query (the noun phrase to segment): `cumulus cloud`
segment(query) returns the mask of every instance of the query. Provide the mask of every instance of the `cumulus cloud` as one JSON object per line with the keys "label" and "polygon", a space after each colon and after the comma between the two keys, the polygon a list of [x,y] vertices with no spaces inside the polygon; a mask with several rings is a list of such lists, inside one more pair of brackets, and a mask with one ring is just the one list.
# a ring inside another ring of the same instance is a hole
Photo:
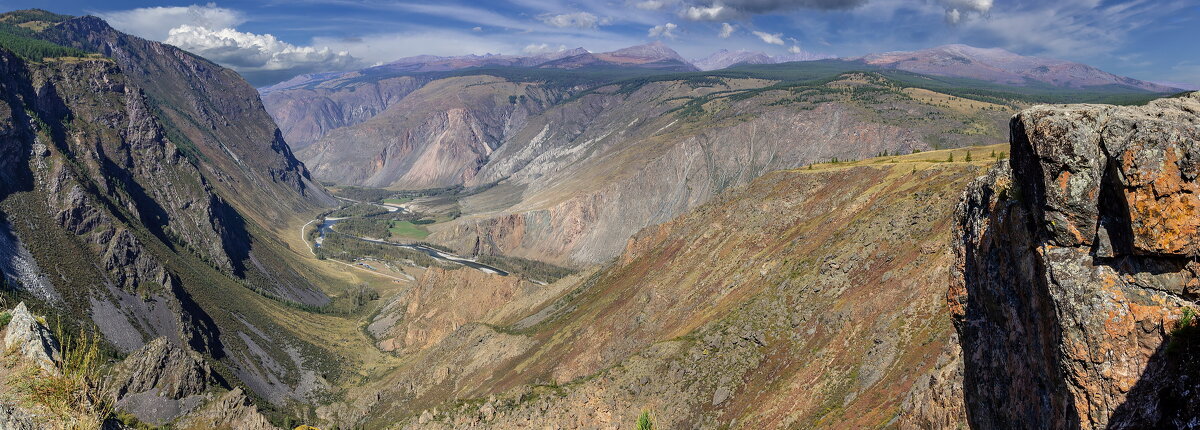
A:
{"label": "cumulus cloud", "polygon": [[232,28],[246,21],[243,14],[235,10],[218,7],[212,2],[205,5],[199,5],[168,7],[147,7],[121,11],[99,12],[93,13],[108,22],[112,27],[124,32],[148,39],[160,41],[165,40],[169,35],[170,30],[185,25],[208,28]]}
{"label": "cumulus cloud", "polygon": [[676,2],[672,0],[643,0],[645,1],[640,1],[634,4],[636,8],[644,10],[660,10],[671,4]]}
{"label": "cumulus cloud", "polygon": [[[797,9],[840,10],[852,9],[866,4],[869,0],[692,0],[689,7],[685,8],[681,13],[683,17],[693,20],[718,20],[743,15],[763,14],[781,12]],[[980,1],[991,1],[989,0],[976,0]]]}
{"label": "cumulus cloud", "polygon": [[993,5],[993,0],[939,0],[940,4],[945,7],[945,21],[951,24],[957,24],[963,19],[973,15],[983,15],[990,11]]}
{"label": "cumulus cloud", "polygon": [[649,37],[660,37],[672,39],[677,37],[674,31],[679,27],[675,24],[669,22],[664,24],[655,26],[649,29],[648,34]]}
{"label": "cumulus cloud", "polygon": [[722,23],[721,29],[718,35],[721,38],[729,38],[735,30],[735,26],[728,23]]}
{"label": "cumulus cloud", "polygon": [[788,52],[792,54],[800,54],[805,52],[797,45],[792,45],[792,46],[788,48]]}
{"label": "cumulus cloud", "polygon": [[529,44],[522,49],[523,53],[531,55],[545,54],[564,51],[568,48],[564,45],[560,45],[556,47],[550,45],[546,43],[542,43],[540,44]]}
{"label": "cumulus cloud", "polygon": [[483,30],[483,28],[479,26],[477,26],[472,28],[472,31],[477,32],[482,32]]}
{"label": "cumulus cloud", "polygon": [[592,13],[584,12],[574,12],[576,13],[553,14],[545,14],[538,16],[538,19],[550,26],[560,28],[569,28],[592,29],[596,28],[602,24],[606,24],[606,21],[602,20]]}
{"label": "cumulus cloud", "polygon": [[325,47],[297,46],[279,40],[272,35],[247,33],[228,28],[213,30],[205,27],[183,25],[170,30],[165,42],[179,47],[238,71],[250,82],[273,79],[279,76],[292,75],[315,71],[346,70],[362,67],[362,62],[345,51],[335,51]]}
{"label": "cumulus cloud", "polygon": [[753,31],[752,33],[756,36],[760,38],[764,42],[769,44],[780,45],[784,45],[784,42],[782,38],[782,33],[770,33],[759,31]]}
{"label": "cumulus cloud", "polygon": [[682,16],[687,19],[697,21],[712,21],[722,19],[729,16],[731,11],[719,4],[705,7],[692,6],[683,10]]}

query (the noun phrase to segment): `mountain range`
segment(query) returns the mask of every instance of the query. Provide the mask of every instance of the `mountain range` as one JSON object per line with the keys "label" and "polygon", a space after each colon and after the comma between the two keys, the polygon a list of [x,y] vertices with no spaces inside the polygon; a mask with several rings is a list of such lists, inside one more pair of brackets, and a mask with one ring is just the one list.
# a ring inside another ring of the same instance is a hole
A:
{"label": "mountain range", "polygon": [[971,78],[1008,85],[1046,84],[1057,87],[1078,88],[1113,86],[1123,86],[1154,92],[1178,92],[1180,89],[1111,74],[1085,64],[1046,58],[1023,56],[998,48],[986,49],[957,44],[942,46],[926,50],[906,52],[902,51],[873,54],[848,60],[870,65],[925,74]]}
{"label": "mountain range", "polygon": [[836,58],[830,55],[802,52],[771,56],[761,52],[744,50],[731,51],[726,49],[721,49],[704,58],[692,59],[691,63],[701,70],[707,71],[723,69],[740,64],[772,64],[801,61],[809,61]]}
{"label": "mountain range", "polygon": [[30,10],[0,14],[0,399],[0,428],[371,428],[422,429],[625,428],[652,421],[657,428],[1186,428],[1198,414],[1200,271],[1199,95],[1108,74],[1083,65],[955,45],[914,52],[792,62],[747,52],[722,52],[701,70],[661,43],[596,54],[579,49],[532,56],[413,57],[358,71],[307,75],[257,91],[231,70],[178,48],[121,33],[98,19]]}

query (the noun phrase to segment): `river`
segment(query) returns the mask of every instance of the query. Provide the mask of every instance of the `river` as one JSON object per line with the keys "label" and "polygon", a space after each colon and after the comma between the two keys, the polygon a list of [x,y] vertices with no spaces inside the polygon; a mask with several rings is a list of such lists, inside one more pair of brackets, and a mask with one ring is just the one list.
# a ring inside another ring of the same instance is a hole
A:
{"label": "river", "polygon": [[315,247],[320,247],[326,234],[338,234],[367,242],[410,249],[421,252],[435,259],[461,265],[485,272],[505,276],[510,275],[506,271],[468,259],[464,258],[420,244],[406,244],[361,237],[338,232],[332,228],[335,224],[347,218],[326,218],[320,226],[318,237],[315,242]]}

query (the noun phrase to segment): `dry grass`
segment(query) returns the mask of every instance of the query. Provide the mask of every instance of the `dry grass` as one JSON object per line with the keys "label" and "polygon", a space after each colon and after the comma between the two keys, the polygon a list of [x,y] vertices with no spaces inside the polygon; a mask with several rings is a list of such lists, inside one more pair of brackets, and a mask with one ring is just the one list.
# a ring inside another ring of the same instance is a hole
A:
{"label": "dry grass", "polygon": [[933,105],[945,107],[962,114],[973,114],[983,110],[996,110],[1016,112],[1015,108],[1008,106],[990,103],[958,97],[925,89],[915,88],[904,88],[903,92],[913,98],[921,102]]}
{"label": "dry grass", "polygon": [[814,170],[813,171],[846,169],[854,167],[887,164],[909,166],[917,170],[921,170],[942,164],[952,163],[988,166],[1009,155],[1009,144],[1004,144],[990,145],[920,152],[912,154],[877,157],[854,161],[831,163],[815,163],[808,167],[791,170],[795,171]]}
{"label": "dry grass", "polygon": [[100,335],[82,330],[77,334],[66,333],[57,324],[56,337],[61,340],[61,361],[56,364],[55,371],[47,371],[37,366],[27,365],[16,373],[10,381],[15,393],[26,407],[40,411],[52,428],[89,430],[102,428],[103,423],[113,415],[113,406],[101,395],[102,371],[102,358],[100,352]]}

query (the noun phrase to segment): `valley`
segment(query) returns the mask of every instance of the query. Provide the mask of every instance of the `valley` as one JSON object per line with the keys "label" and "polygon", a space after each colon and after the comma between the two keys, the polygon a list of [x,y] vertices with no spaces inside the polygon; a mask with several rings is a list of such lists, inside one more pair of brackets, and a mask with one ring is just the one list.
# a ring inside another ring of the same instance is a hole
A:
{"label": "valley", "polygon": [[[598,53],[581,48],[463,56],[423,55],[305,74],[255,89],[235,70],[173,45],[127,34],[95,16],[75,17],[34,9],[0,15],[0,430],[51,428],[421,429],[630,428],[642,417],[663,429],[856,428],[1194,428],[1197,344],[1200,94],[1109,73],[1085,64],[957,44],[842,58],[804,52],[792,38],[788,55],[724,50],[691,62],[662,40]],[[293,46],[292,54],[331,54]]]}

